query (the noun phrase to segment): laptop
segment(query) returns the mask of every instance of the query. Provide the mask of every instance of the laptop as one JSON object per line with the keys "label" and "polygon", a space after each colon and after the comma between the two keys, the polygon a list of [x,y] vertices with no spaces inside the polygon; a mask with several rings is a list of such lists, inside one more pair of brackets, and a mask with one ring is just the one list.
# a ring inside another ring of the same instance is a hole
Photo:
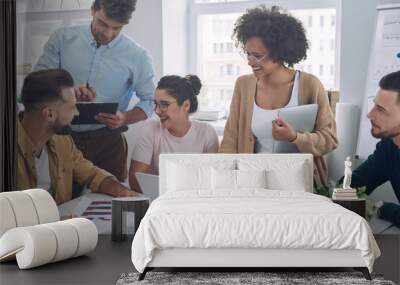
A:
{"label": "laptop", "polygon": [[150,202],[151,202],[159,196],[159,176],[157,175],[150,174],[138,172],[135,173],[135,174],[140,187],[143,193],[146,197],[150,198]]}
{"label": "laptop", "polygon": [[[295,131],[300,132],[310,132],[314,129],[318,108],[318,104],[310,104],[306,105],[297,106],[293,107],[283,108],[278,111],[278,117],[279,117],[288,123],[293,127]],[[273,151],[275,153],[298,153],[299,151],[295,144],[286,141],[282,141],[274,140]]]}

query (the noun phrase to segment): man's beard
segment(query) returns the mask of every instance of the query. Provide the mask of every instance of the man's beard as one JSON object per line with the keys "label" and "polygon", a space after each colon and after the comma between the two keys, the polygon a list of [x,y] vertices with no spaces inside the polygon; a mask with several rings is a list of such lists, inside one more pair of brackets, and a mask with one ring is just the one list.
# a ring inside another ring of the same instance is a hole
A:
{"label": "man's beard", "polygon": [[94,33],[93,36],[95,39],[98,45],[106,45],[112,41],[112,38],[111,40],[107,39],[106,39],[101,35],[103,34],[98,33]]}
{"label": "man's beard", "polygon": [[374,138],[381,139],[388,138],[392,138],[396,137],[400,135],[400,132],[397,127],[397,131],[392,129],[392,131],[388,131],[377,133],[373,133],[373,129],[371,129],[371,134]]}
{"label": "man's beard", "polygon": [[59,126],[53,126],[52,129],[55,134],[60,135],[70,135],[72,133],[72,129],[71,125],[67,124],[69,125]]}

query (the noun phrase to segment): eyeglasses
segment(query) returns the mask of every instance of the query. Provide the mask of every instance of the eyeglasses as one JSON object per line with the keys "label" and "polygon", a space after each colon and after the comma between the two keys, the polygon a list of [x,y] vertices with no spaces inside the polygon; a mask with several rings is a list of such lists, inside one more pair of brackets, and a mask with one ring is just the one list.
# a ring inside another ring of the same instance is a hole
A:
{"label": "eyeglasses", "polygon": [[167,111],[168,107],[172,104],[177,103],[177,101],[172,102],[164,101],[157,102],[156,100],[153,101],[154,105],[154,110],[158,109],[157,108],[157,107],[163,112]]}
{"label": "eyeglasses", "polygon": [[254,61],[258,64],[259,64],[264,60],[268,58],[267,54],[261,55],[254,55],[250,53],[246,50],[241,50],[239,53],[243,59],[250,61]]}

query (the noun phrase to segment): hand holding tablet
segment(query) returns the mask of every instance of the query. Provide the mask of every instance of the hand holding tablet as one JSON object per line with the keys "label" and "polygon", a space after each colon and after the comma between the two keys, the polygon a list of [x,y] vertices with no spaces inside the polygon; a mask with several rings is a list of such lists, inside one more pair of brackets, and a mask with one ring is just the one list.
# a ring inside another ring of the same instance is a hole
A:
{"label": "hand holding tablet", "polygon": [[89,102],[77,102],[76,106],[79,112],[79,115],[74,117],[72,123],[73,125],[86,124],[103,124],[98,120],[95,118],[101,113],[107,113],[110,115],[114,116],[117,111],[118,103],[111,103]]}
{"label": "hand holding tablet", "polygon": [[116,129],[126,125],[126,119],[125,114],[119,111],[118,110],[115,114],[109,113],[103,113],[105,112],[98,113],[96,117],[95,117],[97,121],[103,124],[108,125],[106,126],[112,129]]}

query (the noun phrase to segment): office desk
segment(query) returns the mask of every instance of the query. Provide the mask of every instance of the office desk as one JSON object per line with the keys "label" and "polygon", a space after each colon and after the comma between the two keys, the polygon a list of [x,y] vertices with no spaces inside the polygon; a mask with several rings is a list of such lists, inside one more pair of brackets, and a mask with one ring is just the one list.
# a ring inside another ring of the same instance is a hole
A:
{"label": "office desk", "polygon": [[88,255],[66,260],[61,262],[48,264],[43,266],[27,270],[19,270],[16,261],[4,263],[0,264],[0,284],[4,285],[13,284],[115,284],[122,273],[135,271],[130,256],[133,236],[129,236],[124,242],[111,242],[111,235],[99,235],[99,240],[96,249]]}

